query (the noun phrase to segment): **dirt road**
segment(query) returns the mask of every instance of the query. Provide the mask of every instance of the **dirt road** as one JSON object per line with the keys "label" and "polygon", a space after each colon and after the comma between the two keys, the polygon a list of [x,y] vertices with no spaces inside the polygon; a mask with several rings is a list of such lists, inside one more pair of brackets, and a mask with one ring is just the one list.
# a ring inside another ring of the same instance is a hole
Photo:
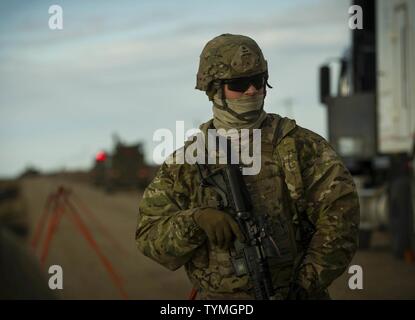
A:
{"label": "dirt road", "polygon": [[[130,299],[186,299],[191,288],[183,269],[173,272],[163,268],[141,254],[135,247],[134,236],[138,203],[140,199],[139,192],[127,192],[110,195],[87,184],[83,183],[47,177],[38,177],[24,180],[22,184],[23,195],[27,204],[32,237],[36,225],[40,219],[47,196],[61,185],[68,187],[89,208],[93,216],[82,211],[80,216],[98,245],[98,249],[102,254],[101,259],[86,239],[78,226],[71,220],[69,212],[64,212],[56,233],[50,244],[50,250],[44,266],[45,270],[52,265],[60,265],[63,270],[64,288],[58,292],[63,299],[121,299],[123,289]],[[384,234],[375,238],[375,247],[368,251],[359,251],[352,263],[360,265],[363,270],[363,290],[349,290],[348,281],[350,276],[347,272],[329,288],[334,299],[415,299],[415,266],[394,259],[389,253]],[[102,262],[102,256],[107,259],[115,271],[109,273]],[[114,280],[118,276],[122,278],[121,286]],[[37,251],[38,255],[44,245],[40,243]]]}
{"label": "dirt road", "polygon": [[[139,253],[135,246],[134,237],[139,194],[131,192],[109,195],[86,184],[64,181],[48,178],[27,179],[23,184],[23,193],[30,209],[29,214],[33,233],[35,224],[39,221],[47,196],[61,185],[68,187],[84,202],[99,222],[99,224],[82,211],[81,216],[97,243],[104,256],[110,261],[116,274],[122,278],[122,287],[128,295],[128,299],[186,299],[191,288],[183,270],[172,272],[158,265]],[[115,284],[95,251],[85,239],[83,235],[69,217],[69,212],[64,212],[55,236],[51,241],[49,254],[45,264],[46,269],[51,265],[59,265],[63,268],[64,280],[64,288],[60,292],[62,298],[69,299],[117,299],[122,298],[119,288]],[[98,226],[102,225],[115,241],[111,240]],[[42,243],[37,252],[41,251]]]}

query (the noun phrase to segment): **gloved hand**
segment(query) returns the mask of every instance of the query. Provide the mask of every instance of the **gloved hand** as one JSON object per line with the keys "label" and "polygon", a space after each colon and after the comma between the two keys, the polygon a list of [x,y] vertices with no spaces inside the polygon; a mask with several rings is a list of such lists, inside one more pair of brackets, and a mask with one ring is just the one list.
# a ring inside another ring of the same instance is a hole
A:
{"label": "gloved hand", "polygon": [[197,224],[204,230],[208,237],[208,238],[213,245],[216,245],[223,249],[229,249],[235,237],[236,236],[240,242],[244,242],[244,236],[235,220],[228,214],[224,212],[211,208],[207,208],[197,211],[194,215],[194,219]]}

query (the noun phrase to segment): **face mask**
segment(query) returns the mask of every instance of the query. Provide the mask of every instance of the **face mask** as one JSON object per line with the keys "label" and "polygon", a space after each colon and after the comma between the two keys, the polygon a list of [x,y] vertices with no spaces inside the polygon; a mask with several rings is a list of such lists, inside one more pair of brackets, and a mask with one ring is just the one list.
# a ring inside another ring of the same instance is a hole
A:
{"label": "face mask", "polygon": [[223,100],[215,93],[214,98],[213,114],[214,116],[213,124],[217,129],[221,128],[228,130],[233,128],[238,129],[252,129],[259,128],[266,116],[266,113],[263,109],[264,99],[264,95],[244,96],[236,99],[226,99],[227,108],[223,108]]}

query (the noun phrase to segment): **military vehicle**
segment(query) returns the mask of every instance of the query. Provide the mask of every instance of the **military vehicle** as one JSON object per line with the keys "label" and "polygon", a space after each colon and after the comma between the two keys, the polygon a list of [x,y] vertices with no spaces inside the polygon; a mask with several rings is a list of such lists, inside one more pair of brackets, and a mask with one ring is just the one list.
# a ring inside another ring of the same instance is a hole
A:
{"label": "military vehicle", "polygon": [[[404,257],[413,254],[415,246],[414,192],[415,103],[415,2],[410,0],[360,0],[350,3],[360,7],[363,21],[363,28],[351,29],[351,46],[337,62],[330,61],[320,67],[320,101],[327,106],[329,140],[342,157],[358,184],[361,203],[361,247],[369,247],[372,231],[382,226],[387,226],[392,236],[392,249],[396,257]],[[338,73],[336,90],[330,86],[333,79],[329,78],[337,69]]]}
{"label": "military vehicle", "polygon": [[105,151],[100,151],[96,154],[95,159],[94,166],[91,172],[93,181],[96,186],[102,187],[108,192],[112,192],[117,190],[136,189],[141,189],[147,186],[150,182],[155,173],[155,167],[154,167],[145,163],[143,148],[141,143],[139,143],[128,145],[116,138],[114,149],[112,153],[109,153]]}

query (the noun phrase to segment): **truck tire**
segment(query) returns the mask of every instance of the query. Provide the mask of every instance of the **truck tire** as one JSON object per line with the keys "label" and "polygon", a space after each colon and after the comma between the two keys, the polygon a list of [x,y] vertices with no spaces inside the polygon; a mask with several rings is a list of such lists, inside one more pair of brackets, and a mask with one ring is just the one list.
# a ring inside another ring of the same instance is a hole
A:
{"label": "truck tire", "polygon": [[359,230],[359,249],[369,249],[370,247],[372,235],[372,230]]}
{"label": "truck tire", "polygon": [[408,177],[402,177],[402,176],[393,180],[390,185],[390,227],[392,239],[392,252],[395,257],[401,259],[404,257],[404,253],[410,246],[410,227],[411,221],[410,217],[411,211],[411,206],[410,181]]}

